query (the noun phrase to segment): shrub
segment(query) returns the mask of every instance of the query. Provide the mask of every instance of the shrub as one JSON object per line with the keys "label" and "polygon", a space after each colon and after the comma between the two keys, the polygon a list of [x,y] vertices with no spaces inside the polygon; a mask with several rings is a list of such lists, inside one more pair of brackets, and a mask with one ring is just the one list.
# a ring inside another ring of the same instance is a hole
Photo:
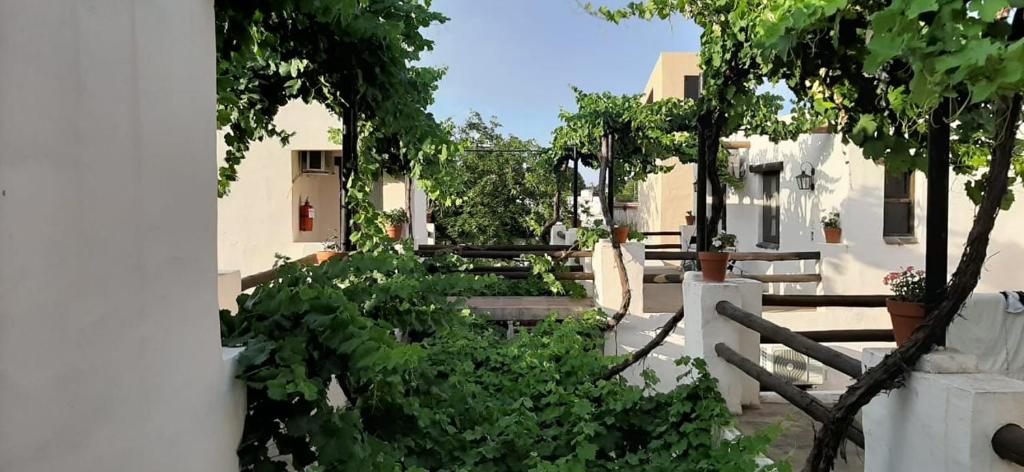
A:
{"label": "shrub", "polygon": [[[732,420],[702,360],[689,361],[691,382],[666,393],[655,393],[650,387],[657,380],[648,372],[646,387],[630,386],[624,380],[593,381],[620,358],[603,356],[605,318],[598,311],[560,324],[551,319],[512,340],[503,339],[502,330],[464,313],[448,300],[477,286],[479,278],[431,273],[415,256],[384,252],[375,254],[360,253],[316,267],[281,266],[278,279],[239,297],[239,315],[222,317],[225,344],[246,346],[239,360],[240,377],[248,387],[248,412],[239,454],[242,470],[391,471],[479,471],[758,470],[753,457],[769,443],[766,434],[721,441],[717,433]],[[327,392],[335,381],[347,401],[331,402]]]}

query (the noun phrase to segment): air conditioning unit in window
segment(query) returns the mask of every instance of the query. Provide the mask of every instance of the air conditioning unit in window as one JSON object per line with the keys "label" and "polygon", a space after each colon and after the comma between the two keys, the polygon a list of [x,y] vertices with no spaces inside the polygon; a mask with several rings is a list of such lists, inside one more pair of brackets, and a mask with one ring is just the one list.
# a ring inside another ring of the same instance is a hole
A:
{"label": "air conditioning unit in window", "polygon": [[300,170],[304,174],[330,174],[331,170],[328,153],[324,151],[299,151]]}
{"label": "air conditioning unit in window", "polygon": [[770,372],[796,385],[819,385],[824,383],[824,366],[819,362],[791,349],[784,346],[761,346],[761,366]]}

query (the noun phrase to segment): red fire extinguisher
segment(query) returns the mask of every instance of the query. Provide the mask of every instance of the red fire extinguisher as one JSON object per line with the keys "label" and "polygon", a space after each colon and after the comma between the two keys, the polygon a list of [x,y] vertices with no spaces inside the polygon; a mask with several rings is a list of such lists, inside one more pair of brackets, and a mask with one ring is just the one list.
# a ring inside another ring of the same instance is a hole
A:
{"label": "red fire extinguisher", "polygon": [[315,217],[315,212],[313,207],[309,202],[307,197],[304,202],[299,208],[299,231],[304,232],[312,231]]}

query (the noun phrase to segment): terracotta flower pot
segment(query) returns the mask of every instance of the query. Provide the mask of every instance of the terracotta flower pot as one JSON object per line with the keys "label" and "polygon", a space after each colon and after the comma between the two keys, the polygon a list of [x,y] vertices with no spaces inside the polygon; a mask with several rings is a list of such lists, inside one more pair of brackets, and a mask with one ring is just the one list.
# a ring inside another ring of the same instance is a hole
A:
{"label": "terracotta flower pot", "polygon": [[826,243],[830,244],[834,244],[841,243],[842,239],[842,228],[834,228],[826,227],[822,230],[824,231],[825,239]]}
{"label": "terracotta flower pot", "polygon": [[693,215],[686,215],[685,217],[686,225],[691,226],[695,224],[696,217]]}
{"label": "terracotta flower pot", "polygon": [[630,228],[629,226],[614,226],[612,232],[616,242],[620,244],[625,243],[628,239]]}
{"label": "terracotta flower pot", "polygon": [[897,345],[901,346],[908,341],[914,331],[921,323],[925,316],[925,309],[923,304],[909,302],[899,301],[889,297],[886,301],[886,306],[892,322],[894,335]]}
{"label": "terracotta flower pot", "polygon": [[729,253],[723,252],[699,252],[698,257],[700,261],[704,280],[706,282],[724,282],[729,258]]}
{"label": "terracotta flower pot", "polygon": [[315,253],[316,259],[316,264],[319,265],[324,263],[330,260],[338,258],[339,259],[344,258],[345,254],[344,252],[330,251],[318,251]]}
{"label": "terracotta flower pot", "polygon": [[390,239],[397,241],[401,239],[403,233],[403,229],[401,225],[389,225],[387,228],[387,234]]}

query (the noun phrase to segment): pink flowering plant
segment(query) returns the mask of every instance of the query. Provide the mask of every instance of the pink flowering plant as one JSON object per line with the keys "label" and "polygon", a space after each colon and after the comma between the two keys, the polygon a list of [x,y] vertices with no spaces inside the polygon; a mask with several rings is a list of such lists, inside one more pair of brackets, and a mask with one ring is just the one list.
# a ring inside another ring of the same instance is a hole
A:
{"label": "pink flowering plant", "polygon": [[915,270],[913,266],[910,266],[901,271],[893,272],[886,275],[882,282],[891,289],[896,300],[905,302],[916,303],[922,303],[925,296],[925,270]]}

